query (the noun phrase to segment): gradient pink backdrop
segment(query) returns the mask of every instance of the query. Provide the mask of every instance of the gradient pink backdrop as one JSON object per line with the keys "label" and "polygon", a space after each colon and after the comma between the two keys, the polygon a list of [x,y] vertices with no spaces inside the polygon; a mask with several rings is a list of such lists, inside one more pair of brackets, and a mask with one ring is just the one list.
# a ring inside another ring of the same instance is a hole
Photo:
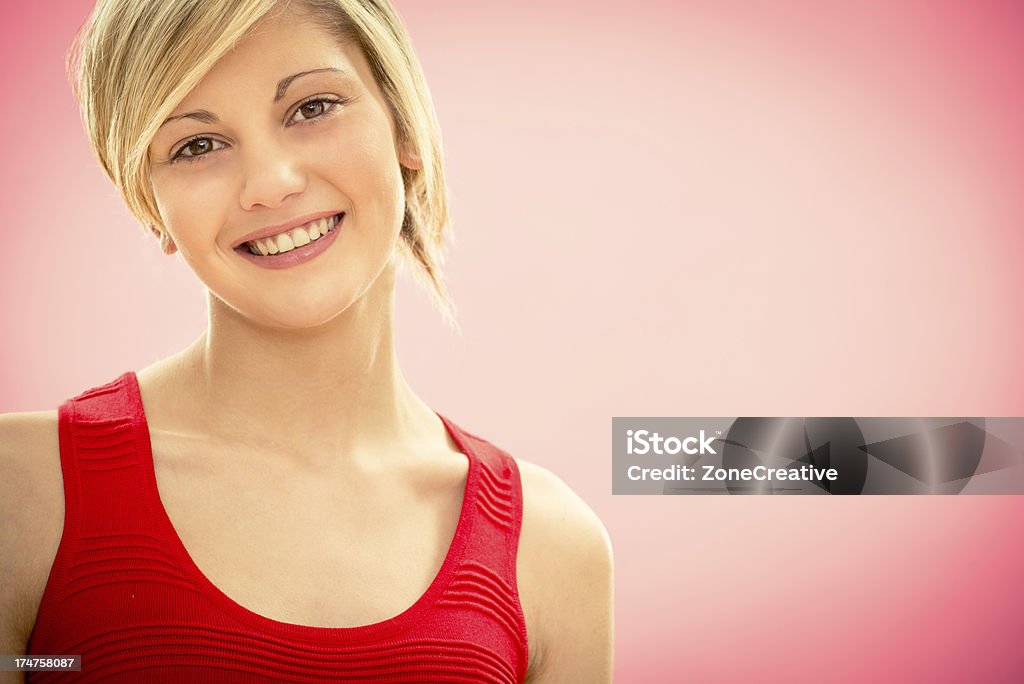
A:
{"label": "gradient pink backdrop", "polygon": [[[1024,500],[1020,497],[708,498],[610,496],[610,428],[613,415],[1024,415],[1022,226],[1024,215],[1024,5],[1012,2],[616,2],[482,3],[397,1],[424,64],[444,133],[457,239],[447,271],[465,335],[453,336],[408,280],[398,292],[398,349],[410,383],[436,409],[522,458],[544,465],[567,481],[605,521],[616,560],[616,682],[726,681],[1024,681]],[[65,398],[175,352],[197,336],[205,323],[204,291],[178,257],[164,258],[135,225],[91,155],[63,70],[63,54],[92,2],[36,3],[3,0],[0,18],[3,99],[0,224],[3,232],[0,411],[52,410]]]}

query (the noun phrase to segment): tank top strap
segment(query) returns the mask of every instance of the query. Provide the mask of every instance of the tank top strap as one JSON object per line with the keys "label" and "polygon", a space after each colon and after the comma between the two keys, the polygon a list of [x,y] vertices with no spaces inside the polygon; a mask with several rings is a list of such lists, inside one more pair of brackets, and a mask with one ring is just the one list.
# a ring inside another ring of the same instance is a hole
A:
{"label": "tank top strap", "polygon": [[90,540],[110,534],[146,533],[146,517],[140,507],[143,501],[142,452],[140,445],[147,440],[141,406],[130,389],[131,376],[129,371],[108,383],[88,390],[64,403],[58,412],[61,438],[61,459],[65,477],[76,491],[73,503],[77,509],[76,524],[80,538]]}
{"label": "tank top strap", "polygon": [[162,558],[166,555],[165,546],[150,524],[153,516],[147,511],[140,444],[149,437],[143,433],[142,408],[129,390],[130,371],[109,382],[89,389],[63,402],[58,409],[58,433],[65,502],[64,529],[37,618],[37,629],[59,619],[60,604],[104,578],[109,558],[137,554]]}
{"label": "tank top strap", "polygon": [[512,456],[492,443],[453,425],[472,459],[476,459],[479,470],[478,483],[474,505],[472,530],[465,554],[440,602],[461,605],[474,604],[480,610],[494,616],[518,644],[522,671],[526,668],[527,647],[525,621],[518,594],[516,565],[523,507],[521,479],[516,461]]}

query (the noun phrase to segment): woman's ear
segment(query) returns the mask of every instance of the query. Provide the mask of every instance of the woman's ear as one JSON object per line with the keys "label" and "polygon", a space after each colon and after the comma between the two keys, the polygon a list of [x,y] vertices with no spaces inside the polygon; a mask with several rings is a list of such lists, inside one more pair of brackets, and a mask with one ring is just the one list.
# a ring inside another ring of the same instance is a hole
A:
{"label": "woman's ear", "polygon": [[411,145],[406,144],[401,146],[400,151],[399,160],[401,164],[407,168],[417,170],[422,168],[422,161]]}
{"label": "woman's ear", "polygon": [[151,231],[155,236],[158,239],[162,252],[167,255],[172,255],[178,250],[172,239],[166,231],[159,228],[150,223],[149,227]]}

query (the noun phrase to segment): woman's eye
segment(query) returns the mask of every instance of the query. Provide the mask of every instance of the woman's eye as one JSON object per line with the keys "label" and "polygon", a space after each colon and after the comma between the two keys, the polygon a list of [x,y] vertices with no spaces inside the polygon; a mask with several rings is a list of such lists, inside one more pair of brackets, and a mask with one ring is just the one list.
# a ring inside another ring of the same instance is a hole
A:
{"label": "woman's eye", "polygon": [[341,100],[330,98],[318,98],[306,102],[300,105],[296,110],[292,118],[292,122],[296,123],[313,120],[321,117],[329,111],[339,104],[344,104]]}
{"label": "woman's eye", "polygon": [[324,112],[325,102],[320,100],[308,102],[298,109],[305,118],[312,118],[320,115]]}
{"label": "woman's eye", "polygon": [[206,155],[215,150],[214,146],[217,142],[213,138],[202,136],[191,139],[178,148],[172,158],[172,161],[183,159],[187,161],[194,161],[195,159]]}

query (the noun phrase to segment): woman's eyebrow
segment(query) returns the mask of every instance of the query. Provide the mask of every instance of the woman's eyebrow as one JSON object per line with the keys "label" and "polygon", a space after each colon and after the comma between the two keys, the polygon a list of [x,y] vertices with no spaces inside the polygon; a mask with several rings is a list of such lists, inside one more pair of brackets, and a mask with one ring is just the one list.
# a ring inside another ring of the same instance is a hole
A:
{"label": "woman's eyebrow", "polygon": [[[290,85],[296,80],[304,76],[316,73],[325,72],[334,72],[342,74],[347,73],[340,69],[332,67],[325,67],[296,73],[281,79],[278,83],[274,99],[274,103],[279,102],[284,96]],[[195,119],[204,123],[219,123],[219,118],[214,114],[206,110],[199,110],[169,117],[161,124],[161,127],[166,124],[173,121],[184,118],[190,118]]]}
{"label": "woman's eyebrow", "polygon": [[192,118],[205,123],[215,123],[219,122],[219,118],[214,114],[206,110],[198,110],[195,111],[168,117],[161,125],[161,127],[173,121],[184,118]]}
{"label": "woman's eyebrow", "polygon": [[301,72],[287,76],[278,82],[278,92],[273,97],[273,102],[278,102],[285,96],[285,92],[295,79],[299,79],[310,74],[318,74],[322,72],[335,72],[339,74],[345,74],[342,70],[331,67],[325,67],[322,69],[312,69],[307,72]]}

